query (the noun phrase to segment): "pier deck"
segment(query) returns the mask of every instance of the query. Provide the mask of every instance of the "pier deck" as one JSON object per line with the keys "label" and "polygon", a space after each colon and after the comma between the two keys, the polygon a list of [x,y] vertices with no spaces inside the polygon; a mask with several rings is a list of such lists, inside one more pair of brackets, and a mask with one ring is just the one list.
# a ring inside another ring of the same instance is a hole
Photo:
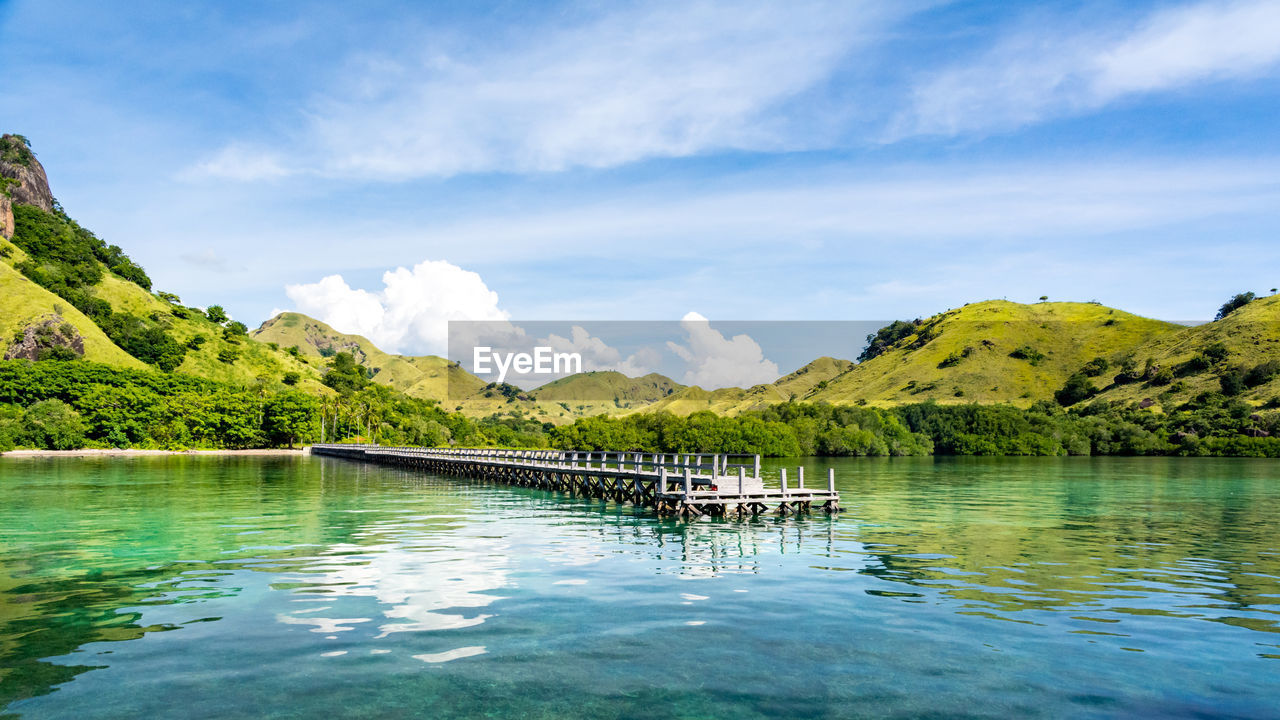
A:
{"label": "pier deck", "polygon": [[835,490],[833,469],[828,471],[825,487],[806,488],[802,467],[797,470],[796,485],[789,485],[786,468],[781,471],[778,487],[767,487],[761,474],[759,455],[713,454],[669,454],[558,450],[517,450],[389,447],[370,445],[321,444],[312,446],[312,454],[411,468],[432,472],[622,502],[653,509],[660,516],[700,517],[704,516],[737,517],[773,513],[785,516],[819,509],[832,514],[839,511],[839,493]]}

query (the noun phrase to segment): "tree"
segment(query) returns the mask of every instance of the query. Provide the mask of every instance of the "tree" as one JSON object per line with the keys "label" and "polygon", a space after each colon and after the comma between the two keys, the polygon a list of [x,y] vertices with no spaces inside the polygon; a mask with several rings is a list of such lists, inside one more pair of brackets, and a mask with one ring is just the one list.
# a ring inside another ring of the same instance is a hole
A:
{"label": "tree", "polygon": [[1055,398],[1060,405],[1065,406],[1073,405],[1093,396],[1097,391],[1088,378],[1084,373],[1074,373],[1067,381],[1062,388],[1055,393]]}
{"label": "tree", "polygon": [[329,362],[329,369],[322,379],[324,384],[343,394],[349,394],[360,390],[369,384],[369,374],[364,366],[356,362],[353,355],[349,352],[338,352],[333,355]]}
{"label": "tree", "polygon": [[229,319],[223,307],[219,305],[212,305],[207,308],[205,312],[209,319],[215,323],[220,324],[224,323]]}
{"label": "tree", "polygon": [[23,419],[28,437],[35,446],[53,450],[65,450],[83,447],[85,440],[85,427],[81,416],[70,406],[61,400],[50,399],[38,402],[30,406],[24,414]]}
{"label": "tree", "polygon": [[919,322],[895,321],[889,325],[881,328],[875,333],[870,334],[865,338],[868,344],[858,357],[858,362],[864,362],[882,354],[898,341],[916,333]]}
{"label": "tree", "polygon": [[289,371],[283,374],[282,381],[285,385],[294,386],[300,381],[300,376],[299,372]]}
{"label": "tree", "polygon": [[1038,299],[1042,302],[1046,302],[1048,299],[1048,295],[1043,295]]}
{"label": "tree", "polygon": [[225,331],[227,335],[239,336],[243,336],[247,334],[248,329],[246,325],[239,321],[231,321],[226,327]]}
{"label": "tree", "polygon": [[1214,320],[1221,320],[1229,314],[1253,301],[1256,296],[1252,291],[1248,292],[1237,294],[1221,306]]}
{"label": "tree", "polygon": [[263,408],[263,427],[270,441],[276,444],[286,444],[290,448],[300,439],[309,437],[318,411],[318,403],[314,398],[298,391],[288,391],[275,395],[267,400]]}

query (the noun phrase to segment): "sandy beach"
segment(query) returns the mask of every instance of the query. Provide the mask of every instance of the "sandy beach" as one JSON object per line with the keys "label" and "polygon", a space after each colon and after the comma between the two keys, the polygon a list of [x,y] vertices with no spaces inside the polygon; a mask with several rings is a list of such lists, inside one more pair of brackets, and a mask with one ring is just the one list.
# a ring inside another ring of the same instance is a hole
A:
{"label": "sandy beach", "polygon": [[298,456],[311,454],[308,447],[291,449],[198,450],[173,451],[167,450],[125,449],[83,449],[59,451],[55,450],[13,450],[0,454],[0,457],[120,457],[166,455],[277,456]]}

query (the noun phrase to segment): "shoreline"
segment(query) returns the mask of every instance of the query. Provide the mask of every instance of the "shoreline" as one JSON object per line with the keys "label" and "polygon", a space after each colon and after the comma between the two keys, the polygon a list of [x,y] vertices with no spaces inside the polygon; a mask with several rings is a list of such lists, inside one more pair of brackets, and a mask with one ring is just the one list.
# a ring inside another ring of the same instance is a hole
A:
{"label": "shoreline", "polygon": [[310,447],[301,447],[293,449],[251,449],[231,450],[223,449],[199,450],[113,449],[40,450],[36,449],[19,449],[0,453],[0,458],[11,457],[130,457],[175,455],[188,456],[310,456]]}

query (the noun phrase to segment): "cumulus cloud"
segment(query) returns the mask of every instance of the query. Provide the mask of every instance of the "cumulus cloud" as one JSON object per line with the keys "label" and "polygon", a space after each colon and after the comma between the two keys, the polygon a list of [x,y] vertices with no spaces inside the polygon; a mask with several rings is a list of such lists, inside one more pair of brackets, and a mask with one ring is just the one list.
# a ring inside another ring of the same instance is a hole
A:
{"label": "cumulus cloud", "polygon": [[550,347],[556,352],[580,353],[585,371],[615,371],[631,377],[637,377],[654,372],[661,359],[659,352],[651,348],[642,348],[624,358],[618,349],[609,345],[600,338],[592,335],[581,326],[572,326],[569,338],[552,333],[538,343]]}
{"label": "cumulus cloud", "polygon": [[363,335],[388,352],[445,354],[448,342],[448,322],[452,320],[487,321],[504,321],[509,315],[499,307],[497,293],[489,289],[479,275],[447,262],[426,260],[409,269],[402,267],[383,273],[383,289],[375,292],[350,287],[341,275],[330,275],[315,283],[286,286],[286,293],[300,312],[314,316],[342,332]]}
{"label": "cumulus cloud", "polygon": [[1012,129],[1055,117],[1092,111],[1130,95],[1170,90],[1207,81],[1254,77],[1274,69],[1280,61],[1280,5],[1272,0],[1246,0],[1234,2],[1207,2],[1159,10],[1145,17],[1136,27],[1093,27],[1082,33],[1024,32],[1007,37],[975,62],[949,68],[925,78],[914,90],[911,108],[896,119],[887,140],[918,134],[952,135],[967,132]]}
{"label": "cumulus cloud", "polygon": [[778,365],[764,357],[762,347],[748,335],[742,334],[729,338],[711,327],[708,319],[696,312],[689,312],[681,319],[681,326],[685,334],[685,346],[668,340],[667,347],[686,363],[687,369],[683,378],[684,383],[710,389],[729,387],[745,387],[772,382],[780,376]]}
{"label": "cumulus cloud", "polygon": [[[328,175],[398,179],[477,172],[553,171],[571,167],[610,167],[652,157],[680,157],[724,149],[775,150],[808,147],[819,141],[815,127],[830,120],[797,99],[826,80],[856,48],[872,43],[881,29],[922,2],[799,0],[783,4],[762,1],[697,0],[678,3],[611,4],[561,13],[553,26],[535,28],[500,43],[473,38],[454,52],[444,37],[421,38],[422,50],[355,57],[327,95],[314,100],[293,152],[292,167]],[[243,180],[277,171],[270,160],[258,168],[242,161],[240,146],[231,146],[200,166],[204,172]],[[807,113],[821,117],[796,120]]]}

